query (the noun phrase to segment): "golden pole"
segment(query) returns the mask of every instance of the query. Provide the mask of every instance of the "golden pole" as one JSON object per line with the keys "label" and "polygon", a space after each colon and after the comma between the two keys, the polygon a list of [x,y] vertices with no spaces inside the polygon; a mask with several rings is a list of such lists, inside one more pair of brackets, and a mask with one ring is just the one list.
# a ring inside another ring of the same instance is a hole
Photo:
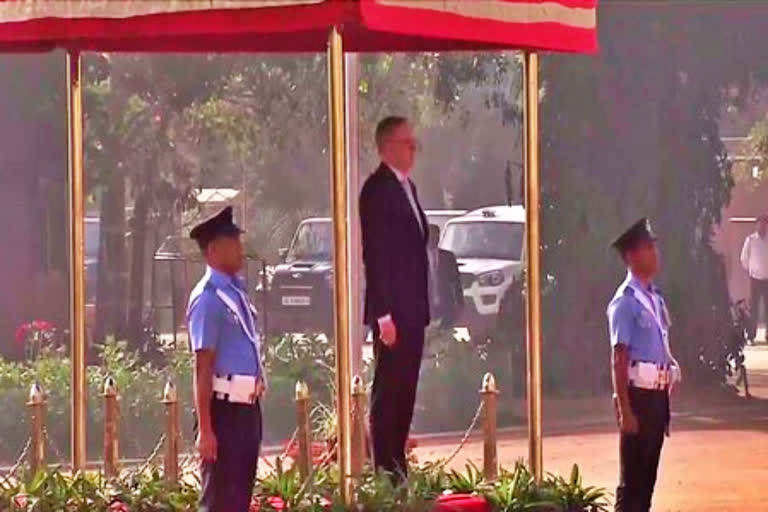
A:
{"label": "golden pole", "polygon": [[118,394],[116,383],[112,376],[108,376],[105,380],[103,391],[104,405],[104,426],[103,453],[104,473],[107,478],[115,478],[118,474],[119,446],[118,448],[119,428]]}
{"label": "golden pole", "polygon": [[494,481],[498,476],[497,435],[497,408],[498,390],[494,376],[490,373],[486,373],[482,382],[481,393],[485,411],[484,420],[484,440],[483,473],[487,481]]}
{"label": "golden pole", "polygon": [[540,481],[542,477],[542,410],[541,359],[540,262],[539,257],[540,237],[539,214],[540,203],[539,194],[539,142],[538,135],[539,79],[538,54],[526,51],[524,62],[525,91],[525,188],[526,226],[526,329],[527,351],[527,390],[529,445],[529,465],[536,480]]}
{"label": "golden pole", "polygon": [[312,450],[309,405],[309,390],[307,385],[303,381],[296,382],[295,395],[295,399],[297,418],[298,462],[300,478],[303,483],[310,475],[312,463]]}
{"label": "golden pole", "polygon": [[85,198],[83,156],[83,103],[81,73],[81,57],[78,51],[69,50],[67,56],[68,167],[69,190],[70,298],[69,302],[70,310],[71,356],[72,365],[71,376],[71,436],[70,443],[72,467],[76,471],[84,468],[86,461],[86,398],[85,363],[85,279],[84,270],[85,262],[84,239]]}
{"label": "golden pole", "polygon": [[173,486],[177,484],[179,475],[179,465],[178,461],[179,447],[179,409],[178,398],[176,388],[173,382],[167,381],[164,388],[162,402],[165,406],[165,420],[166,425],[165,434],[164,475],[166,483]]}
{"label": "golden pole", "polygon": [[332,212],[334,239],[334,327],[336,346],[336,374],[338,433],[338,454],[342,499],[349,505],[352,500],[350,412],[351,412],[351,383],[349,333],[350,324],[349,313],[350,304],[349,289],[349,245],[350,231],[347,215],[349,196],[346,172],[345,109],[344,92],[344,59],[342,37],[338,27],[333,27],[330,32],[328,46],[328,76],[331,170]]}
{"label": "golden pole", "polygon": [[366,449],[367,445],[366,438],[365,420],[366,400],[366,390],[362,379],[359,375],[355,375],[352,381],[352,448],[351,471],[353,478],[358,479],[362,476],[366,457]]}
{"label": "golden pole", "polygon": [[45,393],[36,381],[31,387],[27,404],[29,411],[31,430],[31,440],[29,458],[31,476],[34,478],[38,472],[45,469],[45,418],[46,404]]}

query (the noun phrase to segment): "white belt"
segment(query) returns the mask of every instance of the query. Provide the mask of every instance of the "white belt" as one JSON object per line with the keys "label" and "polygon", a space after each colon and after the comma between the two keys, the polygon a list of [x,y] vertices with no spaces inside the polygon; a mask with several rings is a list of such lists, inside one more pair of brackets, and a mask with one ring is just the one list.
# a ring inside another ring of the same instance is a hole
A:
{"label": "white belt", "polygon": [[630,364],[628,375],[630,382],[630,386],[643,389],[654,390],[666,390],[673,384],[680,380],[680,375],[679,370],[676,366],[660,365],[653,363],[635,361]]}
{"label": "white belt", "polygon": [[257,377],[248,375],[230,375],[225,377],[215,376],[213,379],[213,387],[214,397],[220,400],[241,404],[254,404],[256,400],[256,389]]}

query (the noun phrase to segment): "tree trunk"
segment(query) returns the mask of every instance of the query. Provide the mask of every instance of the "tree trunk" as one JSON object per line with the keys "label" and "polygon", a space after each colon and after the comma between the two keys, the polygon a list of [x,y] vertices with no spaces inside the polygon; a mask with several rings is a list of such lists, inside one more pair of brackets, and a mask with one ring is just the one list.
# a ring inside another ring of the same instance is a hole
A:
{"label": "tree trunk", "polygon": [[144,189],[139,194],[135,203],[133,216],[131,225],[132,229],[131,260],[130,285],[128,311],[128,336],[130,347],[140,350],[143,338],[143,326],[144,280],[147,226],[149,214],[150,198],[151,191]]}
{"label": "tree trunk", "polygon": [[125,206],[125,175],[120,172],[113,172],[113,175],[102,198],[100,212],[100,240],[95,322],[93,336],[94,342],[101,343],[109,336],[113,336],[117,339],[124,339],[126,335],[126,299],[127,277],[125,235],[126,231]]}

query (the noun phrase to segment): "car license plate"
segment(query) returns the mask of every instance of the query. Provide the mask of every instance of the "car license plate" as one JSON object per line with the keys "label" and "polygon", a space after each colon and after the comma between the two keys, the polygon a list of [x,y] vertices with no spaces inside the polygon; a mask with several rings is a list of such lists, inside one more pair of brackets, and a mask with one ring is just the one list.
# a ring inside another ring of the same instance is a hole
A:
{"label": "car license plate", "polygon": [[311,304],[311,300],[309,296],[283,296],[282,299],[282,306],[308,306]]}

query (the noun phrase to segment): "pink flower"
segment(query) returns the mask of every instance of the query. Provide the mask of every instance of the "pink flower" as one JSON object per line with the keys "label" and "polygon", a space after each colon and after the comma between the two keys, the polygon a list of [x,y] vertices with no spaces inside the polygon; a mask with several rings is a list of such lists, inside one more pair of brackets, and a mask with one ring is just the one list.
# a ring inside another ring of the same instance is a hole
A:
{"label": "pink flower", "polygon": [[270,507],[275,510],[286,510],[286,505],[283,499],[277,496],[267,498],[267,502]]}
{"label": "pink flower", "polygon": [[108,512],[129,512],[129,510],[128,506],[124,503],[118,500],[116,500],[111,503],[108,508]]}

